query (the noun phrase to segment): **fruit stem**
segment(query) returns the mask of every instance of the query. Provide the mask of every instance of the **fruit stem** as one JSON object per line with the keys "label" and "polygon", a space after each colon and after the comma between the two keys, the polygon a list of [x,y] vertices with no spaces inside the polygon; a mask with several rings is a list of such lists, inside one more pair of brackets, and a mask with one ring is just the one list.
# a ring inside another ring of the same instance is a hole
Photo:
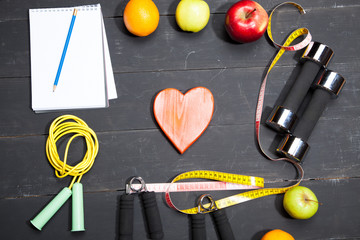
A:
{"label": "fruit stem", "polygon": [[311,199],[305,199],[305,201],[310,201],[318,203],[320,205],[321,205],[323,204],[319,202]]}
{"label": "fruit stem", "polygon": [[245,19],[249,18],[249,17],[252,13],[256,11],[256,9],[255,7],[252,11],[247,13],[245,17],[247,18]]}

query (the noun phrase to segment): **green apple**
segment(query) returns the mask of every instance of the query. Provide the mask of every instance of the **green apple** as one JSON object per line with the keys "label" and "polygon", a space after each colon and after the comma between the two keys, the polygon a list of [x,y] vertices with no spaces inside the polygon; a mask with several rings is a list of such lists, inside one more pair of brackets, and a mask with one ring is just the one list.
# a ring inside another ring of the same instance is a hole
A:
{"label": "green apple", "polygon": [[198,32],[204,28],[207,24],[209,20],[210,14],[210,10],[208,5],[205,1],[201,0],[181,0],[177,6],[175,15],[176,21],[179,27],[184,31],[194,32]]}
{"label": "green apple", "polygon": [[292,188],[285,193],[283,201],[283,205],[288,214],[292,217],[298,219],[306,219],[310,218],[317,212],[319,203],[314,193],[308,188],[301,186],[297,186]]}

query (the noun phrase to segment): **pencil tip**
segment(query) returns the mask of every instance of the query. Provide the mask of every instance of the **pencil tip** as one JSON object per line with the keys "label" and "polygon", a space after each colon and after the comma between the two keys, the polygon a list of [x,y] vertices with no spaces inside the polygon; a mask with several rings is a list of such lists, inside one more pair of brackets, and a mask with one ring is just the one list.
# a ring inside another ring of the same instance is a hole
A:
{"label": "pencil tip", "polygon": [[54,85],[53,87],[53,91],[54,93],[56,89],[56,85]]}

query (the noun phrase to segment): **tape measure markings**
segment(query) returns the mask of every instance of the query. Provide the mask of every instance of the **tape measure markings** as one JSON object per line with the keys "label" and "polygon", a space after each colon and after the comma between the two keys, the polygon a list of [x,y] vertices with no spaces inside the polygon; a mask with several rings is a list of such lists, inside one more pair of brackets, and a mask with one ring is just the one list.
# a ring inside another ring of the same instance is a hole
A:
{"label": "tape measure markings", "polygon": [[204,179],[209,179],[213,180],[246,185],[255,185],[261,187],[265,186],[264,185],[264,179],[262,178],[250,176],[235,174],[220,172],[216,171],[198,170],[194,170],[196,171],[191,171],[180,174],[174,178],[172,182],[176,182],[180,180],[191,179],[197,179],[195,178]]}
{"label": "tape measure markings", "polygon": [[[284,45],[279,44],[274,41],[271,30],[271,24],[272,16],[276,9],[284,5],[290,4],[291,5],[295,6],[300,12],[300,14],[304,14],[306,13],[302,6],[296,3],[292,2],[283,2],[275,7],[272,11],[269,17],[269,20],[267,29],[267,33],[269,37],[273,44],[277,47],[285,50],[286,51],[296,51],[301,49],[307,46],[311,41],[312,37],[308,29],[306,28],[301,28],[296,30],[292,33],[290,35],[286,41],[290,41],[289,42],[288,44],[284,43]],[[307,36],[299,43],[295,45],[291,46],[289,46],[291,42],[297,38],[298,37],[305,34],[307,34]]]}
{"label": "tape measure markings", "polygon": [[[231,196],[215,201],[217,208],[219,209],[232,206],[241,203],[258,198],[265,196],[282,193],[286,192],[290,187],[280,188],[273,188],[263,189],[264,183],[263,178],[251,176],[241,175],[221,172],[201,170],[196,171],[186,172],[175,177],[170,184],[176,184],[176,180],[181,180],[195,178],[206,178],[215,179],[221,181],[238,181],[247,183],[252,182],[257,183],[256,187],[262,188],[242,193]],[[170,188],[165,193],[165,199],[168,205],[172,208],[183,213],[188,214],[198,214],[198,208],[194,207],[189,209],[181,210],[176,207],[173,203],[170,196]],[[205,204],[204,207],[209,207],[210,205]]]}
{"label": "tape measure markings", "polygon": [[[262,197],[271,195],[284,193],[291,188],[299,185],[303,178],[304,172],[301,166],[296,162],[287,158],[273,158],[268,155],[261,146],[260,137],[260,124],[264,102],[266,84],[268,76],[273,67],[281,57],[285,51],[297,51],[307,46],[311,41],[312,37],[308,29],[302,28],[296,30],[292,32],[283,45],[277,44],[273,39],[271,31],[271,19],[274,12],[277,8],[286,4],[290,4],[298,8],[301,14],[305,14],[305,10],[299,4],[292,2],[285,2],[276,6],[272,11],[269,18],[269,22],[267,32],[271,40],[276,47],[280,48],[274,59],[273,59],[260,87],[255,117],[255,128],[257,141],[262,154],[270,160],[275,161],[287,161],[293,164],[297,169],[300,174],[299,180],[293,185],[289,187],[275,188],[263,188],[264,180],[261,178],[234,174],[224,173],[213,171],[193,171],[184,173],[179,175],[173,179],[172,184],[180,180],[194,178],[206,178],[214,180],[237,183],[249,185],[255,182],[255,185],[262,186],[261,189],[258,189],[242,193],[231,196],[215,201],[216,209],[220,209],[228,207],[251,200]],[[198,207],[182,210],[177,208],[173,203],[170,196],[170,191],[165,191],[165,199],[168,205],[180,212],[187,214],[198,214]],[[300,43],[290,46],[293,41],[299,37],[304,35],[308,34]],[[209,207],[211,204],[205,204],[204,207]]]}
{"label": "tape measure markings", "polygon": [[[180,192],[203,191],[209,191],[230,190],[236,190],[253,189],[260,188],[260,186],[256,186],[253,180],[250,185],[247,185],[220,181],[222,182],[190,182],[168,183],[152,183],[146,184],[148,191],[161,192]],[[134,193],[137,191],[132,190],[128,184],[126,186],[126,193],[131,194],[129,193]],[[141,184],[132,184],[133,188],[137,189],[141,187]]]}

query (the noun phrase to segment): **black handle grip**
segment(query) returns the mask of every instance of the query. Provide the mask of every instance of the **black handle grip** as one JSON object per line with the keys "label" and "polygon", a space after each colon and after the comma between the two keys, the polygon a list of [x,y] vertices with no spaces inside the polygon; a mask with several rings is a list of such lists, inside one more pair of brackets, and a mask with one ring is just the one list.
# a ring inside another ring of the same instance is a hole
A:
{"label": "black handle grip", "polygon": [[205,215],[203,214],[193,214],[189,217],[191,217],[191,228],[192,240],[206,240],[206,234],[205,219]]}
{"label": "black handle grip", "polygon": [[224,209],[220,209],[210,213],[213,218],[215,225],[217,231],[219,236],[220,240],[235,240],[235,238],[230,224],[227,217],[226,213]]}
{"label": "black handle grip", "polygon": [[134,196],[132,195],[123,194],[120,198],[120,216],[119,225],[120,223],[119,230],[119,239],[122,240],[131,240],[133,239],[133,235],[134,205]]}
{"label": "black handle grip", "polygon": [[288,109],[296,113],[311,86],[321,67],[319,64],[309,60],[304,63],[298,76],[288,93],[282,105],[283,106],[287,109]]}
{"label": "black handle grip", "polygon": [[313,129],[321,116],[328,102],[330,101],[331,97],[331,93],[321,88],[317,88],[314,92],[310,101],[302,116],[299,120],[297,125],[294,131],[293,135],[297,137],[302,139],[303,141],[307,141],[313,130]]}
{"label": "black handle grip", "polygon": [[155,192],[143,192],[142,194],[141,192],[141,197],[143,205],[148,229],[149,237],[151,239],[163,239],[164,236],[162,226],[160,215],[157,204]]}

